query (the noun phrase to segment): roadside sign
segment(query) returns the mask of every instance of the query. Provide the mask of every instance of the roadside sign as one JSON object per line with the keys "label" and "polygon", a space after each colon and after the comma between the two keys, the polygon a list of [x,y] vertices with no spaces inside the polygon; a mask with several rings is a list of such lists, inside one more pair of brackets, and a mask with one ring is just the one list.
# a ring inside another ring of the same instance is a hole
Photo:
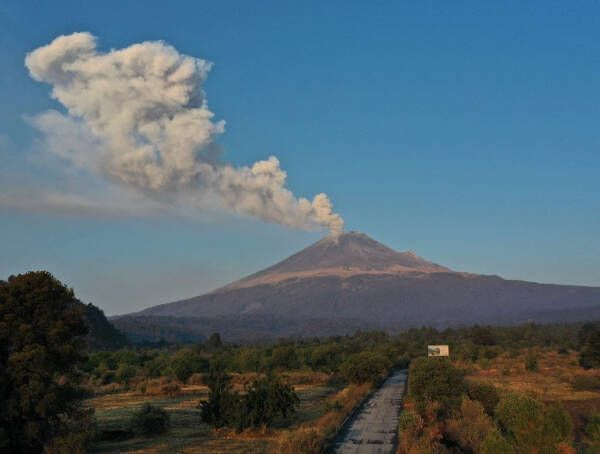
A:
{"label": "roadside sign", "polygon": [[449,355],[449,346],[447,345],[429,345],[428,348],[428,356],[431,357],[448,357]]}

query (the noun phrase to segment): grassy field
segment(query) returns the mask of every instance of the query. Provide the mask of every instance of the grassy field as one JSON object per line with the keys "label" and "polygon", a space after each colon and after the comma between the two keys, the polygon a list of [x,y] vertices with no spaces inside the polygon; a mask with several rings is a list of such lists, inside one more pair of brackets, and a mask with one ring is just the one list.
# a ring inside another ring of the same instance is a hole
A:
{"label": "grassy field", "polygon": [[591,400],[600,398],[600,390],[588,390],[584,391],[573,389],[571,382],[574,376],[586,375],[591,376],[597,376],[598,372],[585,370],[578,365],[577,356],[574,352],[562,354],[550,349],[540,349],[533,352],[537,359],[537,370],[530,371],[525,368],[525,362],[527,353],[523,351],[516,354],[505,353],[487,362],[473,366],[467,366],[467,377],[471,380],[490,383],[503,389],[534,394],[544,400],[549,401],[568,401]]}
{"label": "grassy field", "polygon": [[198,407],[199,401],[208,397],[208,389],[203,386],[183,386],[178,396],[171,397],[161,396],[150,396],[134,392],[123,392],[115,394],[109,394],[91,399],[89,403],[94,407],[99,431],[128,428],[132,414],[146,402],[162,407],[170,413],[172,430],[166,434],[147,437],[138,436],[123,440],[96,442],[91,451],[99,453],[118,452],[161,453],[264,453],[268,451],[269,443],[276,438],[279,428],[292,428],[317,419],[326,412],[326,399],[338,390],[325,384],[312,384],[306,385],[300,384],[295,386],[300,402],[296,413],[287,420],[279,422],[275,430],[267,433],[259,431],[248,431],[238,434],[229,430],[216,431],[201,422]]}
{"label": "grassy field", "polygon": [[[491,360],[474,365],[465,366],[468,372],[467,376],[469,380],[493,384],[501,389],[532,394],[545,401],[558,401],[562,403],[572,416],[578,440],[581,436],[580,431],[584,420],[591,414],[595,412],[600,412],[600,389],[586,390],[575,389],[572,384],[573,377],[580,376],[596,377],[600,378],[598,371],[582,369],[578,364],[577,355],[574,351],[559,353],[555,350],[549,349],[535,349],[528,351],[521,351],[517,353],[505,353]],[[537,359],[537,370],[526,370],[525,365],[528,353],[534,355]]]}

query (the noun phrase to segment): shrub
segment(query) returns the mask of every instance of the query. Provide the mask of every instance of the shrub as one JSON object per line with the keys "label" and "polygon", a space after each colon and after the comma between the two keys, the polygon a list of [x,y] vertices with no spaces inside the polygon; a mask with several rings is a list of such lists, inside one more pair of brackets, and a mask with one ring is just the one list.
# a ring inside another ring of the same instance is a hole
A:
{"label": "shrub", "polygon": [[287,453],[310,454],[319,454],[323,451],[324,445],[324,437],[322,433],[314,428],[302,427],[294,431],[287,431],[282,433],[280,437],[276,440],[275,445],[272,450],[273,453]]}
{"label": "shrub", "polygon": [[514,454],[515,450],[501,434],[496,430],[494,430],[488,434],[481,444],[479,452],[481,454]]}
{"label": "shrub", "polygon": [[52,440],[49,445],[45,447],[44,452],[47,454],[83,454],[88,452],[88,448],[92,441],[96,436],[96,422],[94,418],[94,410],[82,407],[74,414],[69,417],[62,417],[60,422],[61,428],[59,435]]}
{"label": "shrub", "polygon": [[208,361],[191,350],[184,350],[177,353],[174,357],[172,361],[171,367],[174,374],[180,382],[185,382],[195,373],[205,372],[208,367]]}
{"label": "shrub", "polygon": [[282,383],[275,375],[269,375],[266,377],[255,381],[251,386],[246,389],[246,393],[241,397],[239,405],[240,418],[239,425],[240,430],[246,427],[256,427],[265,426],[270,427],[278,417],[286,417],[294,413],[296,405],[299,403],[299,399],[292,386],[286,383]]}
{"label": "shrub", "polygon": [[589,416],[584,427],[583,431],[586,437],[586,444],[588,448],[590,453],[596,452],[600,452],[600,413],[594,413]]}
{"label": "shrub", "polygon": [[573,423],[571,417],[562,405],[557,402],[553,402],[546,406],[544,413],[544,425],[545,437],[549,443],[549,444],[557,446],[563,444],[567,444],[571,441],[573,430]]}
{"label": "shrub", "polygon": [[154,406],[146,402],[141,408],[133,414],[131,421],[131,428],[133,432],[144,434],[161,434],[167,432],[170,428],[170,416],[164,409]]}
{"label": "shrub", "polygon": [[528,371],[534,372],[538,370],[538,360],[537,356],[533,351],[529,351],[526,355],[525,360],[525,369]]}
{"label": "shrub", "polygon": [[499,401],[499,396],[495,386],[489,384],[470,382],[467,387],[467,393],[470,399],[480,402],[488,416],[493,417],[495,409]]}
{"label": "shrub", "polygon": [[115,376],[116,380],[121,383],[127,384],[134,378],[137,373],[137,369],[135,366],[123,363],[118,366]]}
{"label": "shrub", "polygon": [[435,401],[441,403],[441,413],[447,413],[456,408],[460,405],[462,395],[466,389],[466,385],[463,372],[455,367],[448,361],[442,358],[419,358],[411,362],[409,377],[409,392],[416,402],[421,407],[429,401]]}
{"label": "shrub", "polygon": [[426,422],[426,419],[414,411],[407,409],[401,414],[399,424],[399,440],[398,453],[403,454],[440,453],[447,452],[441,444],[442,434],[440,424],[435,421],[430,421]]}
{"label": "shrub", "polygon": [[597,376],[581,375],[574,375],[571,380],[571,385],[574,391],[592,391],[596,390],[600,388],[600,380]]}
{"label": "shrub", "polygon": [[461,403],[459,417],[447,420],[447,433],[450,439],[458,443],[461,447],[469,452],[479,452],[480,448],[484,441],[494,429],[494,425],[485,411],[483,405],[479,402],[464,397]]}
{"label": "shrub", "polygon": [[345,361],[341,364],[341,373],[348,381],[354,383],[377,382],[387,371],[390,366],[389,360],[381,354],[366,351],[352,355]]}
{"label": "shrub", "polygon": [[421,433],[424,427],[424,420],[419,414],[412,410],[406,410],[401,413],[399,420],[399,430],[401,438],[410,439],[416,439]]}
{"label": "shrub", "polygon": [[600,329],[596,328],[597,329],[587,336],[582,347],[579,359],[580,365],[585,368],[595,368],[600,367]]}
{"label": "shrub", "polygon": [[242,395],[232,390],[229,376],[220,369],[212,369],[207,376],[207,381],[209,388],[209,399],[200,404],[202,420],[216,428],[226,426],[235,427],[238,432],[248,427],[272,426],[276,419],[280,417],[284,418],[294,413],[299,400],[292,386],[286,383],[282,383],[276,376],[270,374],[263,378],[254,381],[251,386],[246,387],[246,392]]}
{"label": "shrub", "polygon": [[271,355],[270,363],[272,367],[278,368],[286,370],[291,370],[299,368],[300,365],[298,357],[295,346],[291,345],[281,345],[274,348]]}
{"label": "shrub", "polygon": [[500,401],[496,409],[496,417],[501,428],[509,441],[521,452],[543,452],[556,449],[560,445],[568,444],[571,440],[572,434],[572,422],[570,416],[562,406],[555,404],[545,406],[533,397],[511,393],[504,396]]}

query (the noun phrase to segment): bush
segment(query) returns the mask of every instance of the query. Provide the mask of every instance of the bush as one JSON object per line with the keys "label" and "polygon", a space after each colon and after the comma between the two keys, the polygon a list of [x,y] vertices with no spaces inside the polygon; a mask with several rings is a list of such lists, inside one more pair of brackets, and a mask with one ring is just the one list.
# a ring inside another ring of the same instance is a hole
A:
{"label": "bush", "polygon": [[172,361],[171,367],[174,374],[180,382],[185,382],[194,374],[204,372],[208,369],[208,361],[192,351],[188,350],[177,352]]}
{"label": "bush", "polygon": [[596,452],[600,452],[600,413],[595,413],[590,415],[587,420],[583,430],[586,437],[586,444],[588,448],[590,453]]}
{"label": "bush", "polygon": [[422,431],[424,427],[424,420],[419,414],[412,410],[407,409],[401,413],[399,420],[399,427],[400,437],[404,439],[414,439],[418,438]]}
{"label": "bush", "polygon": [[381,354],[366,351],[349,356],[347,360],[342,363],[341,368],[342,376],[352,383],[357,383],[376,382],[382,378],[387,372],[391,365],[388,359]]}
{"label": "bush", "polygon": [[464,397],[461,403],[459,417],[447,420],[447,433],[450,439],[459,444],[462,448],[468,452],[479,452],[480,448],[484,441],[495,428],[490,418],[485,412],[483,405],[479,402]]}
{"label": "bush", "polygon": [[251,386],[246,389],[246,393],[240,398],[239,421],[238,429],[242,429],[246,427],[258,427],[263,426],[271,427],[278,417],[284,418],[294,413],[296,407],[299,403],[299,399],[292,386],[286,383],[282,383],[275,375],[269,375],[266,377],[255,381]]}
{"label": "bush", "polygon": [[294,413],[299,400],[292,386],[286,383],[282,383],[276,376],[270,374],[263,378],[254,381],[251,386],[246,387],[246,392],[242,395],[232,390],[230,377],[218,368],[212,368],[207,377],[207,381],[209,388],[209,399],[201,403],[201,416],[203,421],[217,428],[225,426],[234,427],[238,432],[250,427],[271,427],[278,417],[284,418]]}
{"label": "bush", "polygon": [[278,438],[272,451],[274,453],[319,454],[323,452],[324,444],[324,436],[317,429],[305,427],[302,427],[294,431],[286,431]]}
{"label": "bush", "polygon": [[528,371],[534,372],[538,370],[538,360],[537,356],[534,352],[530,351],[526,354],[525,361],[525,369]]}
{"label": "bush", "polygon": [[80,408],[77,412],[70,417],[66,417],[61,418],[61,429],[59,435],[54,438],[44,450],[45,454],[83,454],[88,452],[88,447],[96,436],[96,424],[93,409]]}
{"label": "bush", "polygon": [[494,430],[488,434],[481,444],[479,454],[514,454],[515,450],[501,434],[496,430]]}
{"label": "bush", "polygon": [[428,420],[412,410],[407,409],[401,414],[399,424],[399,434],[398,453],[404,454],[439,453],[447,452],[441,443],[442,437],[442,433],[440,423]]}
{"label": "bush", "polygon": [[439,402],[441,405],[441,413],[448,413],[459,406],[461,401],[462,395],[466,390],[466,385],[463,372],[455,367],[448,361],[442,358],[419,358],[411,362],[409,377],[409,391],[410,395],[422,409],[427,402]]}
{"label": "bush", "polygon": [[137,367],[127,364],[123,363],[119,365],[119,366],[116,372],[115,377],[117,381],[124,384],[128,384],[137,374]]}
{"label": "bush", "polygon": [[571,440],[573,428],[571,418],[564,408],[557,404],[545,406],[533,397],[511,393],[504,396],[500,401],[496,409],[496,418],[508,440],[519,452],[543,452],[555,450],[560,445],[568,444]]}
{"label": "bush", "polygon": [[482,404],[485,411],[488,416],[493,417],[495,409],[499,401],[499,396],[495,386],[490,384],[478,383],[472,383],[467,384],[467,393],[470,399],[480,402]]}
{"label": "bush", "polygon": [[597,376],[581,375],[576,375],[572,377],[571,382],[572,389],[576,391],[592,391],[596,390],[600,388],[600,380]]}
{"label": "bush", "polygon": [[131,428],[134,432],[148,435],[153,434],[161,434],[167,432],[170,428],[170,415],[163,409],[159,407],[153,406],[149,403],[145,403],[142,408],[133,414],[131,421]]}
{"label": "bush", "polygon": [[600,367],[600,330],[596,327],[594,331],[585,338],[581,351],[579,359],[580,365],[585,368],[596,368]]}

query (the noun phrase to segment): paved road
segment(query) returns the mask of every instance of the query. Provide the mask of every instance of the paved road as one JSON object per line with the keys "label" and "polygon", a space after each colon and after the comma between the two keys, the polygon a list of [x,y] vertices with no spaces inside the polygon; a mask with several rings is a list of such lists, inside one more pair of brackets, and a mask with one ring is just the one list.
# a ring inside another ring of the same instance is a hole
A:
{"label": "paved road", "polygon": [[399,417],[407,376],[407,370],[397,371],[386,380],[383,384],[370,398],[359,412],[355,414],[339,437],[332,452],[343,454],[392,454],[394,450]]}

